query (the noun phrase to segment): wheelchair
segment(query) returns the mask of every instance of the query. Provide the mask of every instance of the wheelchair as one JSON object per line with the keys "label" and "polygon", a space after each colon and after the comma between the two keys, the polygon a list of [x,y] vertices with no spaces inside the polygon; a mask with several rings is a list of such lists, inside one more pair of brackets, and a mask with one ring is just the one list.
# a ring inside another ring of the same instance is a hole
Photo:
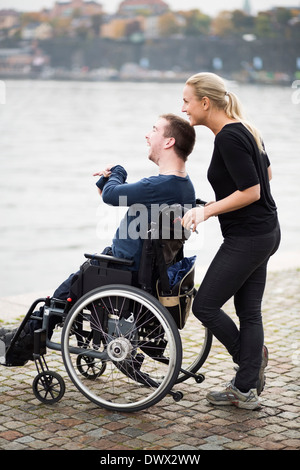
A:
{"label": "wheelchair", "polygon": [[[2,355],[2,365],[15,366],[11,359],[15,344],[29,319],[34,320],[38,326],[34,331],[34,347],[33,358],[38,372],[32,384],[34,394],[42,403],[51,404],[58,402],[65,394],[65,383],[61,375],[49,369],[45,357],[48,349],[61,352],[64,366],[71,381],[84,396],[99,407],[118,412],[133,412],[143,410],[157,403],[167,395],[171,395],[176,402],[183,397],[182,392],[172,388],[192,377],[199,384],[205,379],[199,371],[209,354],[212,342],[212,334],[193,315],[189,315],[196,290],[194,283],[194,263],[189,267],[180,280],[171,288],[168,271],[187,260],[184,256],[183,248],[191,233],[180,225],[185,208],[175,204],[161,210],[158,221],[150,223],[147,236],[143,243],[143,249],[138,275],[130,269],[133,261],[108,255],[85,254],[85,260],[73,285],[68,299],[39,298],[31,306],[15,334],[8,349]],[[62,327],[58,340],[53,339],[49,325],[54,322]],[[39,304],[44,315],[35,315]]]}

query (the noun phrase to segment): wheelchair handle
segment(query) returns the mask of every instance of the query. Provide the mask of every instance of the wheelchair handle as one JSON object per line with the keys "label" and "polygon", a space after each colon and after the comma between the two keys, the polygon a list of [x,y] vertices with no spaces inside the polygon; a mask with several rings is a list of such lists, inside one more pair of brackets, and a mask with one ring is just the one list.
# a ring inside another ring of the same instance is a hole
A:
{"label": "wheelchair handle", "polygon": [[197,198],[196,201],[196,205],[201,205],[205,206],[207,203],[207,201],[205,201],[199,198]]}
{"label": "wheelchair handle", "polygon": [[84,254],[85,258],[95,260],[109,262],[118,264],[122,264],[128,266],[132,266],[134,262],[135,261],[123,258],[118,258],[113,256],[101,254],[100,255],[92,254],[86,254],[87,253]]}

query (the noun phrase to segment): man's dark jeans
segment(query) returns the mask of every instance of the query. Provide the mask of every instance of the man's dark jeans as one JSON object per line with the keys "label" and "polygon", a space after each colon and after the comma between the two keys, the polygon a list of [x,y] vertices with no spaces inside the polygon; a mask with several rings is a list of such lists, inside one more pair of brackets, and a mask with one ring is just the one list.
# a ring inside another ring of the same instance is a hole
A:
{"label": "man's dark jeans", "polygon": [[[246,392],[256,387],[261,364],[264,335],[261,309],[261,305],[266,282],[267,266],[270,256],[275,253],[280,243],[280,229],[279,224],[276,229],[270,233],[263,235],[251,237],[226,237],[224,241],[212,262],[201,284],[193,304],[193,313],[213,334],[226,348],[232,356],[235,363],[239,365],[234,384],[241,391]],[[233,296],[237,315],[239,319],[240,329],[236,326],[235,322],[223,311],[222,306]]]}

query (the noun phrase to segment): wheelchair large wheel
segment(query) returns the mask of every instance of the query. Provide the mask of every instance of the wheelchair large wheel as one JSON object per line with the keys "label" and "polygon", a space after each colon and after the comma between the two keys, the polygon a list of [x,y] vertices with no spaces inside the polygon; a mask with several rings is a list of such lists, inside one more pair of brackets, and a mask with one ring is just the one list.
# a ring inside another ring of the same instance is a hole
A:
{"label": "wheelchair large wheel", "polygon": [[[65,322],[62,334],[62,355],[66,369],[71,379],[80,392],[97,405],[112,410],[130,412],[142,410],[156,404],[170,392],[176,380],[181,366],[182,350],[180,335],[174,321],[167,310],[153,296],[134,287],[121,285],[112,285],[96,289],[83,296],[71,309]],[[99,374],[95,373],[92,380],[77,365],[87,361],[90,368],[94,362],[96,370],[99,366]]]}
{"label": "wheelchair large wheel", "polygon": [[201,324],[201,322],[190,312],[184,327],[180,332],[183,353],[182,362],[182,366],[176,383],[182,382],[192,377],[198,382],[201,383],[204,378],[201,373],[197,374],[197,373],[205,362],[211,349],[213,336],[211,332]]}

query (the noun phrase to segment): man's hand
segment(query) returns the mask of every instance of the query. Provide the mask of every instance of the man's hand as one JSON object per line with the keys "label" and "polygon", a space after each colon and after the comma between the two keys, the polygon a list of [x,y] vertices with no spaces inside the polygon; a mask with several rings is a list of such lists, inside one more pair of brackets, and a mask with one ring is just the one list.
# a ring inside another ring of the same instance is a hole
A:
{"label": "man's hand", "polygon": [[111,166],[107,166],[104,170],[102,170],[93,174],[93,176],[103,176],[108,178],[111,174],[111,171],[110,171],[113,165],[109,165]]}
{"label": "man's hand", "polygon": [[[105,168],[105,169],[100,171],[93,174],[93,176],[103,176],[105,178],[109,178],[109,177],[111,174],[111,168],[115,165],[110,165]],[[101,197],[102,195],[102,190],[103,188],[98,187],[98,191],[100,195]]]}

